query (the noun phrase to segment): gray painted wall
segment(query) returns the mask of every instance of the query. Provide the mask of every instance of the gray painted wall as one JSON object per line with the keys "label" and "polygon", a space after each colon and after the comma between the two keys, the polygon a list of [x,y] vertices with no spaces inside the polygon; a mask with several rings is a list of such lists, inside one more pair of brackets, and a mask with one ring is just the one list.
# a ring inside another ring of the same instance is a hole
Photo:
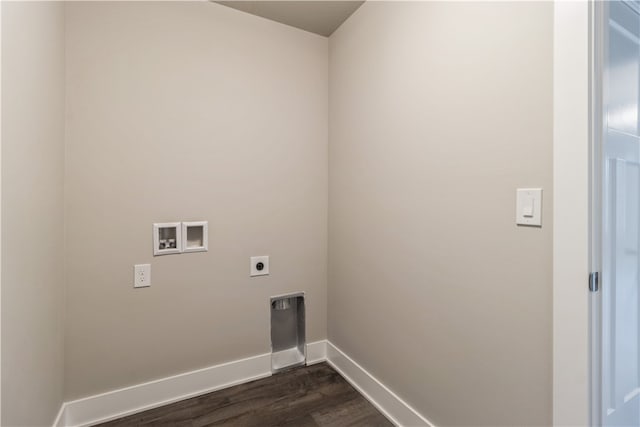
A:
{"label": "gray painted wall", "polygon": [[[437,425],[550,425],[552,396],[552,93],[553,3],[366,2],[330,39],[330,158],[328,335],[330,340]],[[518,228],[515,224],[515,188],[533,186],[544,187],[543,228]]]}
{"label": "gray painted wall", "polygon": [[0,423],[4,426],[28,426],[51,425],[62,403],[63,391],[63,316],[64,302],[63,257],[64,249],[63,226],[64,112],[64,5],[56,2],[2,2],[2,275],[1,316],[2,332],[2,418]]}
{"label": "gray painted wall", "polygon": [[[307,292],[307,340],[326,339],[328,40],[324,38],[209,2],[70,2],[67,6],[67,91],[66,214],[67,234],[66,399],[75,398],[270,351],[269,296],[297,291]],[[209,220],[209,252],[152,257],[152,223],[184,220]],[[132,289],[134,263],[152,263],[152,287],[145,289]],[[270,277],[249,278],[249,256],[270,255]]]}

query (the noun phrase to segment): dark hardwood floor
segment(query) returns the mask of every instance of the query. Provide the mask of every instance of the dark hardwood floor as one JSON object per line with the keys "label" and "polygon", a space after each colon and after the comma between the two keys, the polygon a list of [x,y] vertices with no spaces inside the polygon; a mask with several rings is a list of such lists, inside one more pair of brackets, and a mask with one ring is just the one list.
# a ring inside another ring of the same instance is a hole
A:
{"label": "dark hardwood floor", "polygon": [[310,366],[297,368],[276,374],[270,377],[192,398],[99,425],[104,427],[123,426],[188,426],[192,427],[215,426],[245,426],[266,427],[273,426],[318,427],[367,426],[384,427],[393,425],[333,369],[326,362]]}

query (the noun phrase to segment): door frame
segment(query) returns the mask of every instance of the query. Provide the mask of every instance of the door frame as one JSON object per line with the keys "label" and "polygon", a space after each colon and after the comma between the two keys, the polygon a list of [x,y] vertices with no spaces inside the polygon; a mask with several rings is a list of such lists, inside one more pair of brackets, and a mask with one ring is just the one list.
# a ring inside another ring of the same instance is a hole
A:
{"label": "door frame", "polygon": [[[603,193],[603,173],[604,111],[604,103],[605,99],[604,88],[605,47],[608,43],[608,16],[605,2],[593,2],[591,6],[589,27],[590,31],[590,79],[589,83],[590,109],[590,124],[589,147],[590,152],[589,171],[590,218],[589,225],[589,252],[590,272],[598,272],[602,282],[602,235],[603,225],[602,221]],[[590,425],[600,425],[602,418],[602,304],[602,291],[598,288],[595,292],[589,292],[589,357],[589,405]]]}
{"label": "door frame", "polygon": [[590,254],[591,200],[590,196],[591,142],[591,96],[593,16],[593,1],[554,1],[554,110],[553,171],[554,175],[553,196],[553,377],[553,424],[557,426],[579,425],[583,426],[591,424],[590,383],[591,374],[590,347],[590,297],[588,287],[588,279],[591,265]]}

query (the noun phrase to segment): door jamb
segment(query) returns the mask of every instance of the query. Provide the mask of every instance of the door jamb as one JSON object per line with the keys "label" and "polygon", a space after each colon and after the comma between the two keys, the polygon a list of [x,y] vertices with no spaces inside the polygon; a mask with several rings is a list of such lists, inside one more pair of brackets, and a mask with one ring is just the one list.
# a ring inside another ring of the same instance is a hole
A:
{"label": "door jamb", "polygon": [[553,424],[557,426],[588,425],[590,421],[590,368],[589,351],[590,341],[588,276],[590,271],[589,231],[590,227],[590,68],[592,2],[584,1],[574,2],[554,1],[554,114],[553,171],[554,175],[553,286]]}

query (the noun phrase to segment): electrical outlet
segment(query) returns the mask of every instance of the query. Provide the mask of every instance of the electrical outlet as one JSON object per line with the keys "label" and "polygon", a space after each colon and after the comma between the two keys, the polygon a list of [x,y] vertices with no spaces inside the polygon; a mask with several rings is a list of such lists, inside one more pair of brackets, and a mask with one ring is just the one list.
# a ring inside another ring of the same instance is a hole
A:
{"label": "electrical outlet", "polygon": [[151,264],[140,264],[134,266],[134,288],[138,288],[147,287],[151,286]]}
{"label": "electrical outlet", "polygon": [[258,256],[250,258],[250,276],[252,277],[254,276],[269,275],[269,256]]}

